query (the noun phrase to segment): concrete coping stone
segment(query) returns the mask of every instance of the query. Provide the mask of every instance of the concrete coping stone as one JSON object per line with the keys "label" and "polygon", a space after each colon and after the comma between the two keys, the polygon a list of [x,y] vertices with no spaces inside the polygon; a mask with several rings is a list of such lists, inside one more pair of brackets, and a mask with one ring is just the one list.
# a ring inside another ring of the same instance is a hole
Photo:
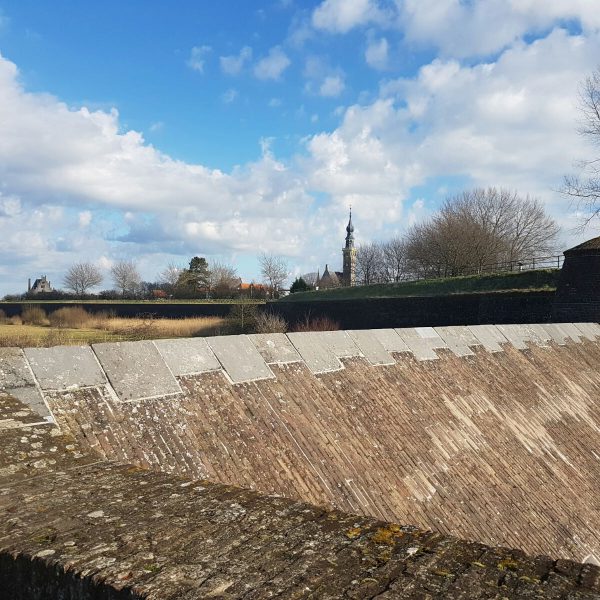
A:
{"label": "concrete coping stone", "polygon": [[380,342],[386,351],[399,353],[402,352],[410,352],[409,348],[404,341],[394,329],[375,329],[371,331],[373,334]]}
{"label": "concrete coping stone", "polygon": [[417,328],[404,328],[396,329],[397,332],[407,345],[415,357],[417,361],[434,360],[440,358],[433,349],[442,348],[448,348],[447,345],[432,327],[421,327]]}
{"label": "concrete coping stone", "polygon": [[131,401],[168,395],[182,393],[181,387],[153,342],[145,341],[107,343],[93,344],[93,349],[113,388],[121,401]]}
{"label": "concrete coping stone", "polygon": [[469,325],[467,328],[488,352],[502,352],[504,348],[500,345],[508,342],[507,338],[499,331],[495,325],[482,324],[484,325]]}
{"label": "concrete coping stone", "polygon": [[533,334],[538,340],[536,343],[543,346],[548,346],[548,342],[552,340],[552,337],[546,329],[540,324],[528,324],[527,326]]}
{"label": "concrete coping stone", "polygon": [[230,379],[234,383],[241,383],[264,379],[274,378],[275,376],[255,346],[246,335],[233,335],[208,338],[208,344],[215,354]]}
{"label": "concrete coping stone", "polygon": [[340,370],[344,367],[341,362],[324,342],[323,337],[319,332],[296,332],[288,334],[288,337],[312,373],[317,374]]}
{"label": "concrete coping stone", "polygon": [[567,337],[571,339],[572,341],[577,343],[580,342],[583,335],[579,329],[575,325],[571,323],[558,323],[558,328],[565,333]]}
{"label": "concrete coping stone", "polygon": [[35,385],[34,377],[28,364],[22,349],[9,347],[10,348],[0,348],[0,389],[17,388],[31,386]]}
{"label": "concrete coping stone", "polygon": [[106,378],[96,359],[92,350],[89,346],[57,346],[48,348],[25,348],[25,353],[36,379],[42,390],[66,390],[74,388],[99,386],[106,384]]}
{"label": "concrete coping stone", "polygon": [[600,326],[593,323],[578,323],[573,325],[581,332],[586,339],[591,341],[595,341],[600,335]]}
{"label": "concrete coping stone", "polygon": [[49,423],[54,423],[53,417],[39,389],[33,386],[25,387],[7,389],[6,391],[15,398],[25,404],[33,411],[43,418]]}
{"label": "concrete coping stone", "polygon": [[541,325],[543,328],[550,337],[551,341],[559,345],[566,345],[566,339],[569,337],[557,324],[551,323]]}
{"label": "concrete coping stone", "polygon": [[523,350],[529,349],[526,342],[538,343],[542,341],[535,335],[531,329],[528,329],[526,325],[516,324],[514,325],[497,325],[497,327],[507,339],[516,349]]}
{"label": "concrete coping stone", "polygon": [[210,348],[205,338],[185,338],[181,339],[165,339],[155,340],[154,343],[173,375],[177,376],[192,375],[218,370],[222,367],[220,363]]}
{"label": "concrete coping stone", "polygon": [[292,343],[284,333],[274,333],[272,334],[255,334],[247,335],[267,364],[285,364],[297,362],[301,362],[302,358]]}
{"label": "concrete coping stone", "polygon": [[313,332],[313,335],[318,336],[322,344],[326,347],[338,358],[348,358],[362,355],[360,350],[351,337],[349,336],[347,331],[343,331],[335,331]]}
{"label": "concrete coping stone", "polygon": [[436,333],[440,336],[454,354],[458,356],[472,356],[474,355],[469,346],[474,346],[481,345],[475,336],[470,332],[466,326],[443,326],[435,328]]}
{"label": "concrete coping stone", "polygon": [[371,330],[351,330],[347,332],[349,336],[357,346],[365,358],[373,365],[388,365],[395,364],[394,360]]}

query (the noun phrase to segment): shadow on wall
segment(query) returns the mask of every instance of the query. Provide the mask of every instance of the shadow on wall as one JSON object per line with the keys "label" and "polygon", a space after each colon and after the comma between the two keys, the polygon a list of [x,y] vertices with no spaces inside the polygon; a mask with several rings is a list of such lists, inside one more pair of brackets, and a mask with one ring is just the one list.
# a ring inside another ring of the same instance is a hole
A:
{"label": "shadow on wall", "polygon": [[0,588],[4,597],[13,600],[46,600],[50,598],[77,598],[77,600],[140,600],[144,597],[127,588],[118,590],[101,582],[96,581],[90,576],[80,576],[71,570],[66,570],[62,565],[49,563],[42,557],[32,557],[21,555],[13,556],[5,552],[0,552]]}

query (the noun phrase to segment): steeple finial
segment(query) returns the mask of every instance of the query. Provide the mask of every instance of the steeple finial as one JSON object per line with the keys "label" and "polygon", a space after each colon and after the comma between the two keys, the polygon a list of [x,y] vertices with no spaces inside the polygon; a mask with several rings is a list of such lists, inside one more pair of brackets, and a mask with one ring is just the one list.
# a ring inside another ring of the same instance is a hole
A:
{"label": "steeple finial", "polygon": [[354,246],[354,235],[353,237],[354,227],[352,221],[352,209],[350,204],[349,219],[348,224],[346,228],[347,233],[346,238],[346,248],[350,248]]}

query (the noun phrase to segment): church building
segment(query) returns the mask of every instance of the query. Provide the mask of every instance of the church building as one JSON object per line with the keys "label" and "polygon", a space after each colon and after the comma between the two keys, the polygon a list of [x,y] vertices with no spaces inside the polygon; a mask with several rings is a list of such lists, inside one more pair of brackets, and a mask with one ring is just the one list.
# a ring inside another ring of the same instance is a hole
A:
{"label": "church building", "polygon": [[350,209],[349,221],[346,230],[345,246],[342,250],[343,258],[343,271],[330,271],[327,264],[322,276],[318,278],[316,283],[317,289],[325,289],[344,286],[351,286],[355,284],[356,258],[356,250],[354,246],[354,227],[352,223],[352,214]]}

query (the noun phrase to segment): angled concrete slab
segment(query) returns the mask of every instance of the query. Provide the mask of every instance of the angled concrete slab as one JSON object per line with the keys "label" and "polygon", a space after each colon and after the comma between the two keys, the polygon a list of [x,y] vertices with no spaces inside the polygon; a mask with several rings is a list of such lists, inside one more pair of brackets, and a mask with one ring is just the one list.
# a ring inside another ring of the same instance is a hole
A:
{"label": "angled concrete slab", "polygon": [[501,344],[509,342],[504,335],[498,330],[496,326],[484,324],[486,325],[473,325],[466,327],[468,329],[488,352],[502,352],[503,350]]}
{"label": "angled concrete slab", "polygon": [[86,346],[58,346],[49,348],[25,348],[25,354],[33,372],[42,390],[63,390],[80,387],[88,387],[106,384],[106,379],[90,347]]}
{"label": "angled concrete slab", "polygon": [[600,326],[593,323],[575,323],[574,325],[581,333],[585,338],[591,341],[595,341],[596,339],[600,338]]}
{"label": "angled concrete slab", "polygon": [[92,347],[100,363],[119,399],[123,401],[137,400],[178,393],[182,391],[177,380],[169,369],[165,361],[152,341],[139,341],[135,342],[123,342],[95,344]]}
{"label": "angled concrete slab", "polygon": [[540,324],[528,324],[527,326],[532,333],[537,337],[539,345],[548,346],[548,342],[553,339],[551,334]]}
{"label": "angled concrete slab", "polygon": [[396,329],[396,331],[403,340],[418,361],[435,360],[439,358],[433,349],[440,348],[447,348],[447,345],[432,327],[420,327],[418,328],[404,328]]}
{"label": "angled concrete slab", "polygon": [[579,329],[575,325],[571,323],[557,323],[559,329],[564,332],[569,339],[574,342],[580,342],[583,335]]}
{"label": "angled concrete slab", "polygon": [[9,389],[6,390],[8,393],[29,407],[42,418],[51,423],[55,422],[38,388],[33,386],[27,386],[29,387],[24,387]]}
{"label": "angled concrete slab", "polygon": [[339,370],[344,367],[341,362],[325,343],[319,332],[296,332],[288,334],[288,337],[310,370],[316,374]]}
{"label": "angled concrete slab", "polygon": [[359,349],[346,331],[325,331],[323,332],[315,332],[312,334],[318,336],[321,342],[325,346],[338,358],[348,358],[362,355]]}
{"label": "angled concrete slab", "polygon": [[26,359],[23,350],[19,348],[0,348],[0,389],[19,388],[29,386],[33,386],[35,383],[33,376]]}
{"label": "angled concrete slab", "polygon": [[434,328],[436,332],[443,340],[454,354],[458,356],[471,356],[475,354],[470,350],[470,346],[482,345],[466,326],[445,326]]}
{"label": "angled concrete slab", "polygon": [[542,340],[537,337],[532,330],[525,325],[519,324],[512,324],[508,325],[497,325],[497,327],[511,344],[517,349],[524,350],[528,349],[527,342],[540,344]]}
{"label": "angled concrete slab", "polygon": [[373,365],[386,365],[395,364],[394,360],[371,330],[351,330],[347,332],[349,336],[357,346],[365,358]]}
{"label": "angled concrete slab", "polygon": [[410,350],[406,344],[394,329],[373,329],[375,330],[370,330],[382,345],[387,352],[410,352]]}
{"label": "angled concrete slab", "polygon": [[221,368],[221,365],[212,351],[209,347],[205,338],[185,338],[183,339],[171,339],[155,340],[154,343],[172,373],[176,376],[191,375],[217,370]]}
{"label": "angled concrete slab", "polygon": [[302,358],[286,335],[282,333],[275,333],[273,334],[254,334],[247,336],[261,355],[267,364],[284,364],[296,362],[300,362]]}
{"label": "angled concrete slab", "polygon": [[244,335],[211,337],[207,342],[233,383],[240,383],[263,379],[273,378],[274,374],[249,338]]}
{"label": "angled concrete slab", "polygon": [[565,332],[559,328],[557,324],[550,323],[548,324],[543,324],[542,326],[546,333],[550,336],[550,340],[559,345],[566,345],[566,340],[569,336]]}

